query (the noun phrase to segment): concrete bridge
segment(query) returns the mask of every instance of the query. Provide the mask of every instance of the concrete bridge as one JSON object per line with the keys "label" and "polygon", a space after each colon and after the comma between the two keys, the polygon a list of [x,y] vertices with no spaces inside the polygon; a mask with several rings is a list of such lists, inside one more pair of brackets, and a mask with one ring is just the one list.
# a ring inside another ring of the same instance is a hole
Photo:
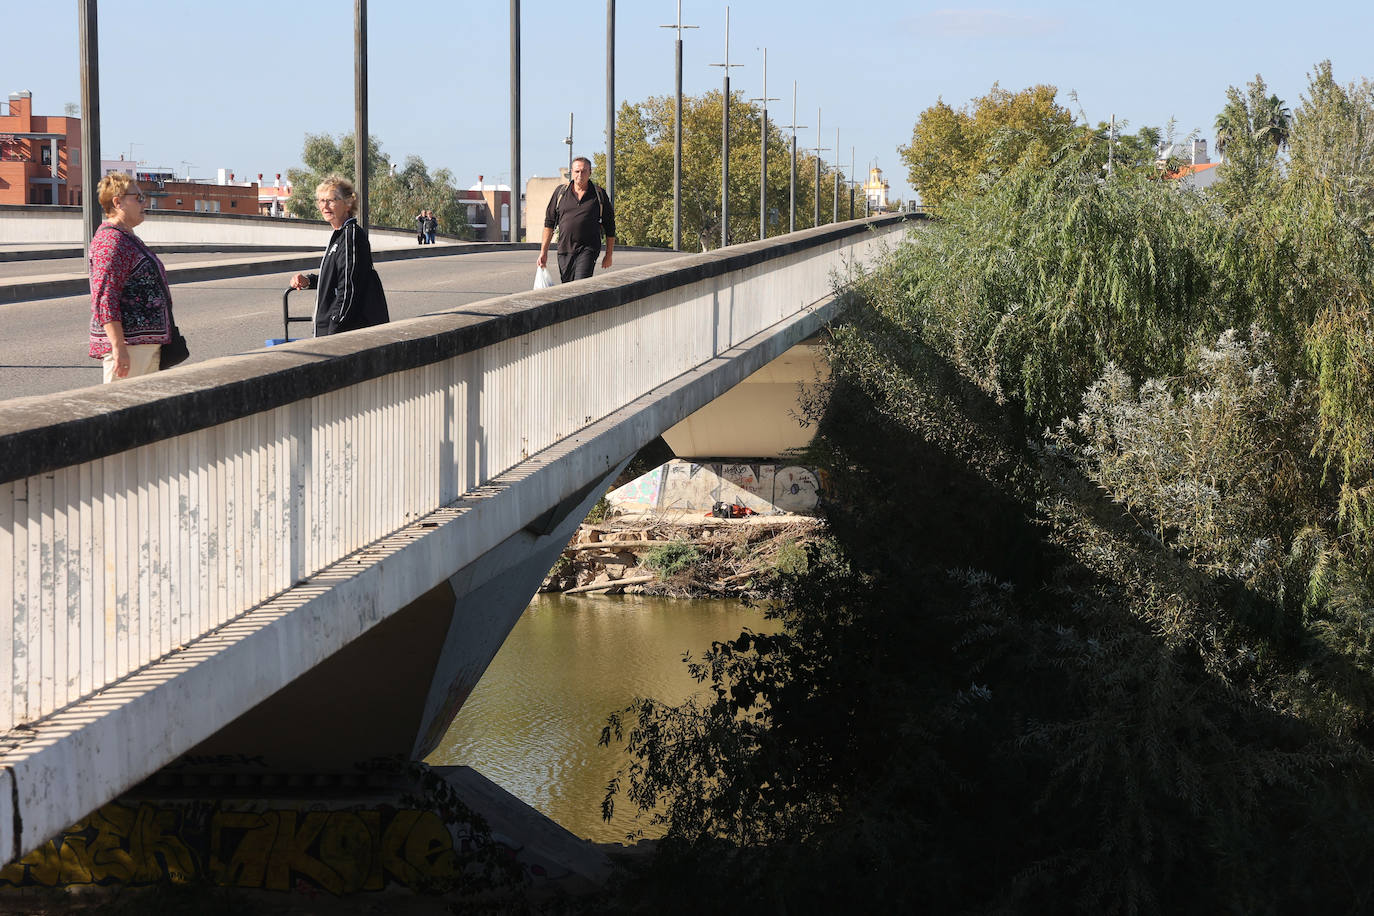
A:
{"label": "concrete bridge", "polygon": [[201,363],[116,385],[0,402],[0,608],[0,655],[11,676],[0,681],[0,852],[12,861],[169,764],[212,771],[225,761],[249,760],[277,774],[356,773],[361,762],[390,755],[419,760],[435,746],[584,514],[636,451],[820,328],[836,311],[831,279],[900,238],[902,217],[879,217],[640,267],[568,286],[510,296],[377,328]]}

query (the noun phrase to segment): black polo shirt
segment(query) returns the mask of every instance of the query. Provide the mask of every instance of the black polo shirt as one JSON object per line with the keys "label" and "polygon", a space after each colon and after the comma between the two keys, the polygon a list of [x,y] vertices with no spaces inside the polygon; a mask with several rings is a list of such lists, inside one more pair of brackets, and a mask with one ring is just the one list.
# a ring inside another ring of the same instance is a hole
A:
{"label": "black polo shirt", "polygon": [[558,251],[565,253],[577,247],[600,249],[602,230],[607,238],[615,238],[614,213],[609,199],[604,191],[589,180],[587,190],[580,201],[571,183],[555,191],[546,210],[544,226],[550,229],[557,227],[559,231]]}

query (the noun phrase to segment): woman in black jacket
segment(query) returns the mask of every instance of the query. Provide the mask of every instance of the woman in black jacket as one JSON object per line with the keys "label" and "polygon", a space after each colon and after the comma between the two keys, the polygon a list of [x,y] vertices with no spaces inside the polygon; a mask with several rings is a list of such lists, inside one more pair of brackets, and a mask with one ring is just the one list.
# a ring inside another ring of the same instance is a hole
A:
{"label": "woman in black jacket", "polygon": [[289,283],[293,289],[318,289],[314,315],[315,337],[386,323],[389,319],[384,293],[372,261],[371,251],[366,232],[356,221],[357,197],[351,182],[337,175],[330,175],[316,189],[317,204],[325,219],[334,230],[317,274],[296,274]]}

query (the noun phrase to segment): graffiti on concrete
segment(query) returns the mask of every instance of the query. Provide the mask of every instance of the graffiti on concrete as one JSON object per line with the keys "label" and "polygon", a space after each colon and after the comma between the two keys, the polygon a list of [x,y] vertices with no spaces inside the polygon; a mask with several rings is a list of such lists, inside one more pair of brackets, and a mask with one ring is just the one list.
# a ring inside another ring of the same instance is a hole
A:
{"label": "graffiti on concrete", "polygon": [[661,466],[612,491],[606,498],[614,504],[634,505],[645,508],[657,508],[659,504],[660,486],[663,476],[663,467]]}
{"label": "graffiti on concrete", "polygon": [[255,811],[203,804],[129,805],[112,802],[30,854],[0,870],[0,887],[173,883],[207,880],[216,885],[282,891],[308,886],[335,894],[380,890],[391,883],[416,888],[454,879],[462,865],[458,858],[477,840],[462,827],[452,830],[434,811],[383,806],[330,810],[278,809]]}
{"label": "graffiti on concrete", "polygon": [[762,514],[813,513],[818,503],[821,490],[816,472],[804,467],[738,463],[704,464],[675,460],[610,493],[606,498],[614,505],[629,508],[708,512],[716,502],[737,503]]}

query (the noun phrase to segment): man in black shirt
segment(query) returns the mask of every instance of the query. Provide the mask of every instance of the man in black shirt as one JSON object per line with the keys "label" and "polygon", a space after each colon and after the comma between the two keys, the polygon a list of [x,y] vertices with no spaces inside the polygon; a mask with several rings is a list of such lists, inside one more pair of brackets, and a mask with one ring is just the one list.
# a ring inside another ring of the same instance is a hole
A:
{"label": "man in black shirt", "polygon": [[615,236],[614,213],[606,191],[590,182],[591,162],[585,156],[573,160],[570,183],[556,190],[546,210],[541,247],[537,263],[540,268],[545,266],[555,226],[559,232],[558,259],[560,276],[563,283],[592,276],[595,260],[601,249],[601,236],[604,230],[606,250],[601,266],[605,269],[611,267]]}

